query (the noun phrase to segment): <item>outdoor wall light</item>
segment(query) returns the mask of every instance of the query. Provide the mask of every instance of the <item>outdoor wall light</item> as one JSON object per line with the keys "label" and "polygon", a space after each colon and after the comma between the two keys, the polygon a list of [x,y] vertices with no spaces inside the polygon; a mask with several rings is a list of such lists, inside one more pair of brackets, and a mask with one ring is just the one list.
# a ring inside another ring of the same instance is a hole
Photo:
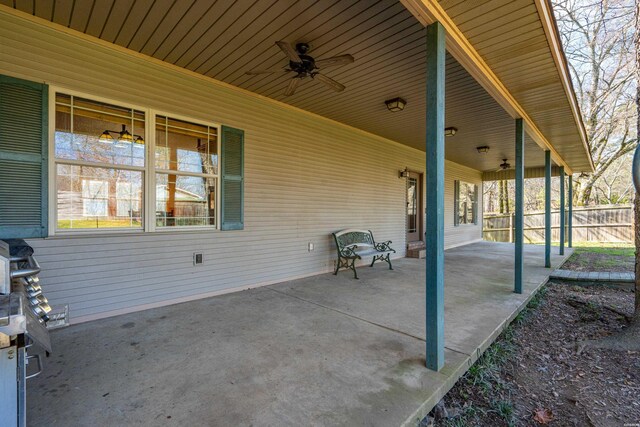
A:
{"label": "outdoor wall light", "polygon": [[408,177],[409,173],[407,168],[403,169],[405,170],[399,171],[399,178],[404,178]]}
{"label": "outdoor wall light", "polygon": [[455,135],[457,131],[457,128],[453,127],[448,127],[443,131],[445,131],[444,133],[446,137],[450,137]]}
{"label": "outdoor wall light", "polygon": [[[139,135],[133,135],[126,130],[126,125],[122,124],[122,131],[106,130],[100,135],[99,140],[101,142],[110,144],[115,142],[117,146],[121,147],[129,143],[144,144],[144,139]],[[118,133],[118,137],[116,141],[110,132]]]}
{"label": "outdoor wall light", "polygon": [[490,147],[488,146],[478,146],[476,148],[479,154],[480,153],[487,153],[489,151]]}
{"label": "outdoor wall light", "polygon": [[401,111],[405,108],[406,102],[405,100],[399,97],[388,100],[386,100],[385,103],[389,111],[394,112]]}

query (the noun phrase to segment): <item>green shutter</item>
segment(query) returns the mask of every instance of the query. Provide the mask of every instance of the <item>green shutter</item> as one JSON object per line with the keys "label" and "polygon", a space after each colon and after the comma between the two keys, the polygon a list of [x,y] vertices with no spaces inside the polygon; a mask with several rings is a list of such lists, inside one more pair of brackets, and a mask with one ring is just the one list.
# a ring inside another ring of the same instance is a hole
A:
{"label": "green shutter", "polygon": [[455,179],[454,184],[454,226],[458,226],[459,224],[459,201],[460,185],[460,181]]}
{"label": "green shutter", "polygon": [[222,157],[221,162],[221,211],[222,215],[221,222],[221,230],[240,230],[244,229],[243,206],[244,160],[244,131],[232,128],[222,125],[221,134]]}
{"label": "green shutter", "polygon": [[48,180],[47,153],[48,85],[13,78],[0,75],[0,238],[30,238],[47,236],[47,184]]}

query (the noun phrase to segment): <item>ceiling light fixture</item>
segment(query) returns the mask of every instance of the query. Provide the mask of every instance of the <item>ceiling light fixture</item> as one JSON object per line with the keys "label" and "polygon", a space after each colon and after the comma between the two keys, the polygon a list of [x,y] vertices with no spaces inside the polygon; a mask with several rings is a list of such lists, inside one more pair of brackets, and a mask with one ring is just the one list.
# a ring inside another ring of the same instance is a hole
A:
{"label": "ceiling light fixture", "polygon": [[487,153],[489,151],[490,147],[488,146],[478,146],[476,148],[479,154],[480,153]]}
{"label": "ceiling light fixture", "polygon": [[457,131],[457,128],[453,127],[448,127],[443,131],[445,131],[444,133],[446,137],[450,137],[455,135]]}
{"label": "ceiling light fixture", "polygon": [[[133,135],[126,130],[126,125],[122,124],[122,131],[106,130],[100,135],[99,140],[101,142],[110,144],[115,143],[116,146],[122,147],[126,144],[134,143],[142,145],[145,143],[143,137],[139,135]],[[110,133],[118,133],[117,141]]]}
{"label": "ceiling light fixture", "polygon": [[388,100],[386,100],[385,103],[389,111],[394,112],[402,111],[405,108],[406,102],[403,98],[398,97]]}

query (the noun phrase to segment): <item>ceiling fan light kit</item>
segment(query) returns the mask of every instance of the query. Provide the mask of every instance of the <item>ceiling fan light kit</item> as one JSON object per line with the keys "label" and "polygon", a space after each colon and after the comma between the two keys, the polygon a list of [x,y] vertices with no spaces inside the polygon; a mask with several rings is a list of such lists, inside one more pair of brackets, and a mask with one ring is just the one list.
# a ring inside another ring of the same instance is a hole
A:
{"label": "ceiling fan light kit", "polygon": [[316,60],[311,56],[307,54],[310,49],[309,43],[297,43],[294,48],[290,43],[283,41],[277,41],[276,44],[287,57],[289,60],[288,68],[272,70],[251,70],[246,72],[247,75],[253,75],[296,72],[296,75],[291,78],[284,93],[285,97],[294,95],[302,80],[308,77],[317,80],[329,88],[336,92],[342,92],[345,88],[345,86],[325,75],[320,72],[321,69],[332,66],[346,65],[354,62],[353,56],[346,54]]}
{"label": "ceiling fan light kit", "polygon": [[405,108],[406,102],[403,98],[397,97],[396,98],[390,99],[385,101],[386,106],[389,111],[394,112],[402,111]]}
{"label": "ceiling fan light kit", "polygon": [[444,133],[446,137],[450,137],[455,136],[455,135],[457,132],[457,128],[453,127],[447,127],[446,129],[445,127]]}

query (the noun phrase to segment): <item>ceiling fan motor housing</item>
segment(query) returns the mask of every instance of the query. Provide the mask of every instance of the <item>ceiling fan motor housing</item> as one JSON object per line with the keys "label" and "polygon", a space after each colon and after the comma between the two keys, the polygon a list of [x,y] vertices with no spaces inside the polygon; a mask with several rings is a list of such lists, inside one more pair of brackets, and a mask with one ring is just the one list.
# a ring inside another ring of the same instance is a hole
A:
{"label": "ceiling fan motor housing", "polygon": [[296,72],[301,75],[307,76],[312,74],[312,73],[316,68],[315,61],[313,57],[303,54],[298,55],[303,62],[298,62],[290,61],[289,66],[292,71]]}
{"label": "ceiling fan motor housing", "polygon": [[289,61],[289,66],[292,71],[297,72],[300,77],[312,76],[313,72],[316,68],[315,62],[314,58],[306,54],[309,51],[310,47],[308,43],[301,43],[296,44],[295,48],[302,62]]}

